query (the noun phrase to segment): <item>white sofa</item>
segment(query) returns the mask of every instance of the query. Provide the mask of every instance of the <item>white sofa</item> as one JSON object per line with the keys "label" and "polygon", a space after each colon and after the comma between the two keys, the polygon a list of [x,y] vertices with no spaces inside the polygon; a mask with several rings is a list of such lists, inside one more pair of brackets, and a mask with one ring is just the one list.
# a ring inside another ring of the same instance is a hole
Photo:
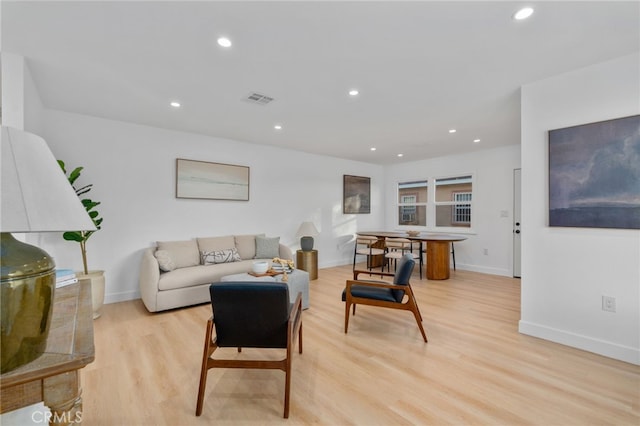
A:
{"label": "white sofa", "polygon": [[292,250],[279,243],[279,237],[268,238],[261,234],[235,235],[218,237],[198,238],[190,240],[158,242],[156,246],[144,250],[142,257],[139,281],[141,297],[144,304],[150,312],[153,312],[210,302],[209,287],[212,282],[217,282],[224,276],[251,271],[253,262],[257,260],[270,260],[276,257],[293,260]]}

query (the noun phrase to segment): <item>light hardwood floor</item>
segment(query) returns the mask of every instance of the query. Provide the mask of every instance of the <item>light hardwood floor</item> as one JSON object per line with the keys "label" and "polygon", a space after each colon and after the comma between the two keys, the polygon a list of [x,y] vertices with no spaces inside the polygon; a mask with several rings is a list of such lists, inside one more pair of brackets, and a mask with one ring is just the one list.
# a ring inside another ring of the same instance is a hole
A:
{"label": "light hardwood floor", "polygon": [[[84,425],[197,425],[212,424],[429,425],[640,425],[640,367],[517,333],[520,310],[520,280],[457,270],[448,281],[420,280],[416,272],[412,281],[430,343],[424,343],[411,313],[359,305],[345,336],[343,329],[344,306],[340,298],[345,281],[351,274],[351,266],[319,270],[319,279],[311,282],[311,307],[304,312],[304,354],[294,353],[290,419],[282,419],[284,373],[276,370],[210,370],[202,417],[194,416],[206,321],[211,314],[210,306],[204,305],[155,314],[148,313],[140,300],[105,305],[102,317],[95,321],[96,360],[83,370]],[[239,357],[257,353],[246,349]]]}

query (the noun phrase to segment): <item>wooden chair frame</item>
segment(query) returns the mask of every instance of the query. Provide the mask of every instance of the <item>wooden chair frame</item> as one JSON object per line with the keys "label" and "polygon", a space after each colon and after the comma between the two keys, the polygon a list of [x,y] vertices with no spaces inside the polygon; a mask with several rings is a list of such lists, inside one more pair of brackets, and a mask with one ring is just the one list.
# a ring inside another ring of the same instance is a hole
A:
{"label": "wooden chair frame", "polygon": [[[353,270],[354,280],[346,280],[345,321],[345,334],[347,333],[349,321],[349,313],[351,305],[353,305],[353,314],[355,317],[356,305],[359,304],[383,307],[394,309],[405,310],[412,312],[414,316],[419,329],[425,342],[428,342],[426,334],[422,325],[422,317],[413,291],[409,283],[401,285],[385,282],[358,280],[359,274],[364,273],[369,274],[371,271]],[[402,302],[392,302],[352,296],[351,289],[352,285],[377,287],[403,291],[406,293]],[[394,277],[395,274],[380,272],[376,272],[375,275]]]}
{"label": "wooden chair frame", "polygon": [[[287,338],[286,357],[281,360],[247,360],[225,359],[213,359],[212,355],[218,347],[216,340],[213,336],[215,319],[213,315],[207,322],[198,394],[197,399],[196,416],[200,416],[203,410],[204,396],[208,370],[212,368],[231,368],[254,369],[278,369],[285,372],[284,418],[289,418],[289,407],[291,380],[291,364],[293,348],[295,341],[295,336],[298,335],[298,347],[300,355],[303,350],[302,325],[302,295],[299,293],[292,307],[289,315],[287,331]],[[242,348],[238,347],[238,353]]]}

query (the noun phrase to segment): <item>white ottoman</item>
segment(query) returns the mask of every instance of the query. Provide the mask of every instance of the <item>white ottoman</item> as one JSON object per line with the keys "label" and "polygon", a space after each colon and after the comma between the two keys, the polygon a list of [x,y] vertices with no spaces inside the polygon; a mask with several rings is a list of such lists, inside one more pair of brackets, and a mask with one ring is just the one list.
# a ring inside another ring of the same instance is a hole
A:
{"label": "white ottoman", "polygon": [[[288,280],[286,283],[289,289],[289,293],[291,304],[295,301],[298,293],[302,293],[302,303],[303,309],[309,308],[309,274],[305,271],[296,269],[292,272],[287,274]],[[282,282],[283,275],[256,277],[247,273],[240,273],[221,277],[220,282],[231,282],[236,281],[240,282],[253,281],[271,281]]]}

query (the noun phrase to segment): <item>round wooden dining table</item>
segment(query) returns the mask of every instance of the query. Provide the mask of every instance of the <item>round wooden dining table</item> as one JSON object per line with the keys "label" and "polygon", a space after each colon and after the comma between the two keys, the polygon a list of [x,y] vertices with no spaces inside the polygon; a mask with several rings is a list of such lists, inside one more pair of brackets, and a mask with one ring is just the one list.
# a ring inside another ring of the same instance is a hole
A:
{"label": "round wooden dining table", "polygon": [[[420,242],[420,251],[426,253],[426,277],[430,280],[445,280],[450,278],[450,245],[454,242],[466,240],[467,236],[452,234],[428,233],[421,233],[412,237],[405,232],[379,231],[365,231],[356,233],[362,235],[374,236],[378,238],[405,238],[411,240]],[[427,245],[425,250],[422,243]]]}

